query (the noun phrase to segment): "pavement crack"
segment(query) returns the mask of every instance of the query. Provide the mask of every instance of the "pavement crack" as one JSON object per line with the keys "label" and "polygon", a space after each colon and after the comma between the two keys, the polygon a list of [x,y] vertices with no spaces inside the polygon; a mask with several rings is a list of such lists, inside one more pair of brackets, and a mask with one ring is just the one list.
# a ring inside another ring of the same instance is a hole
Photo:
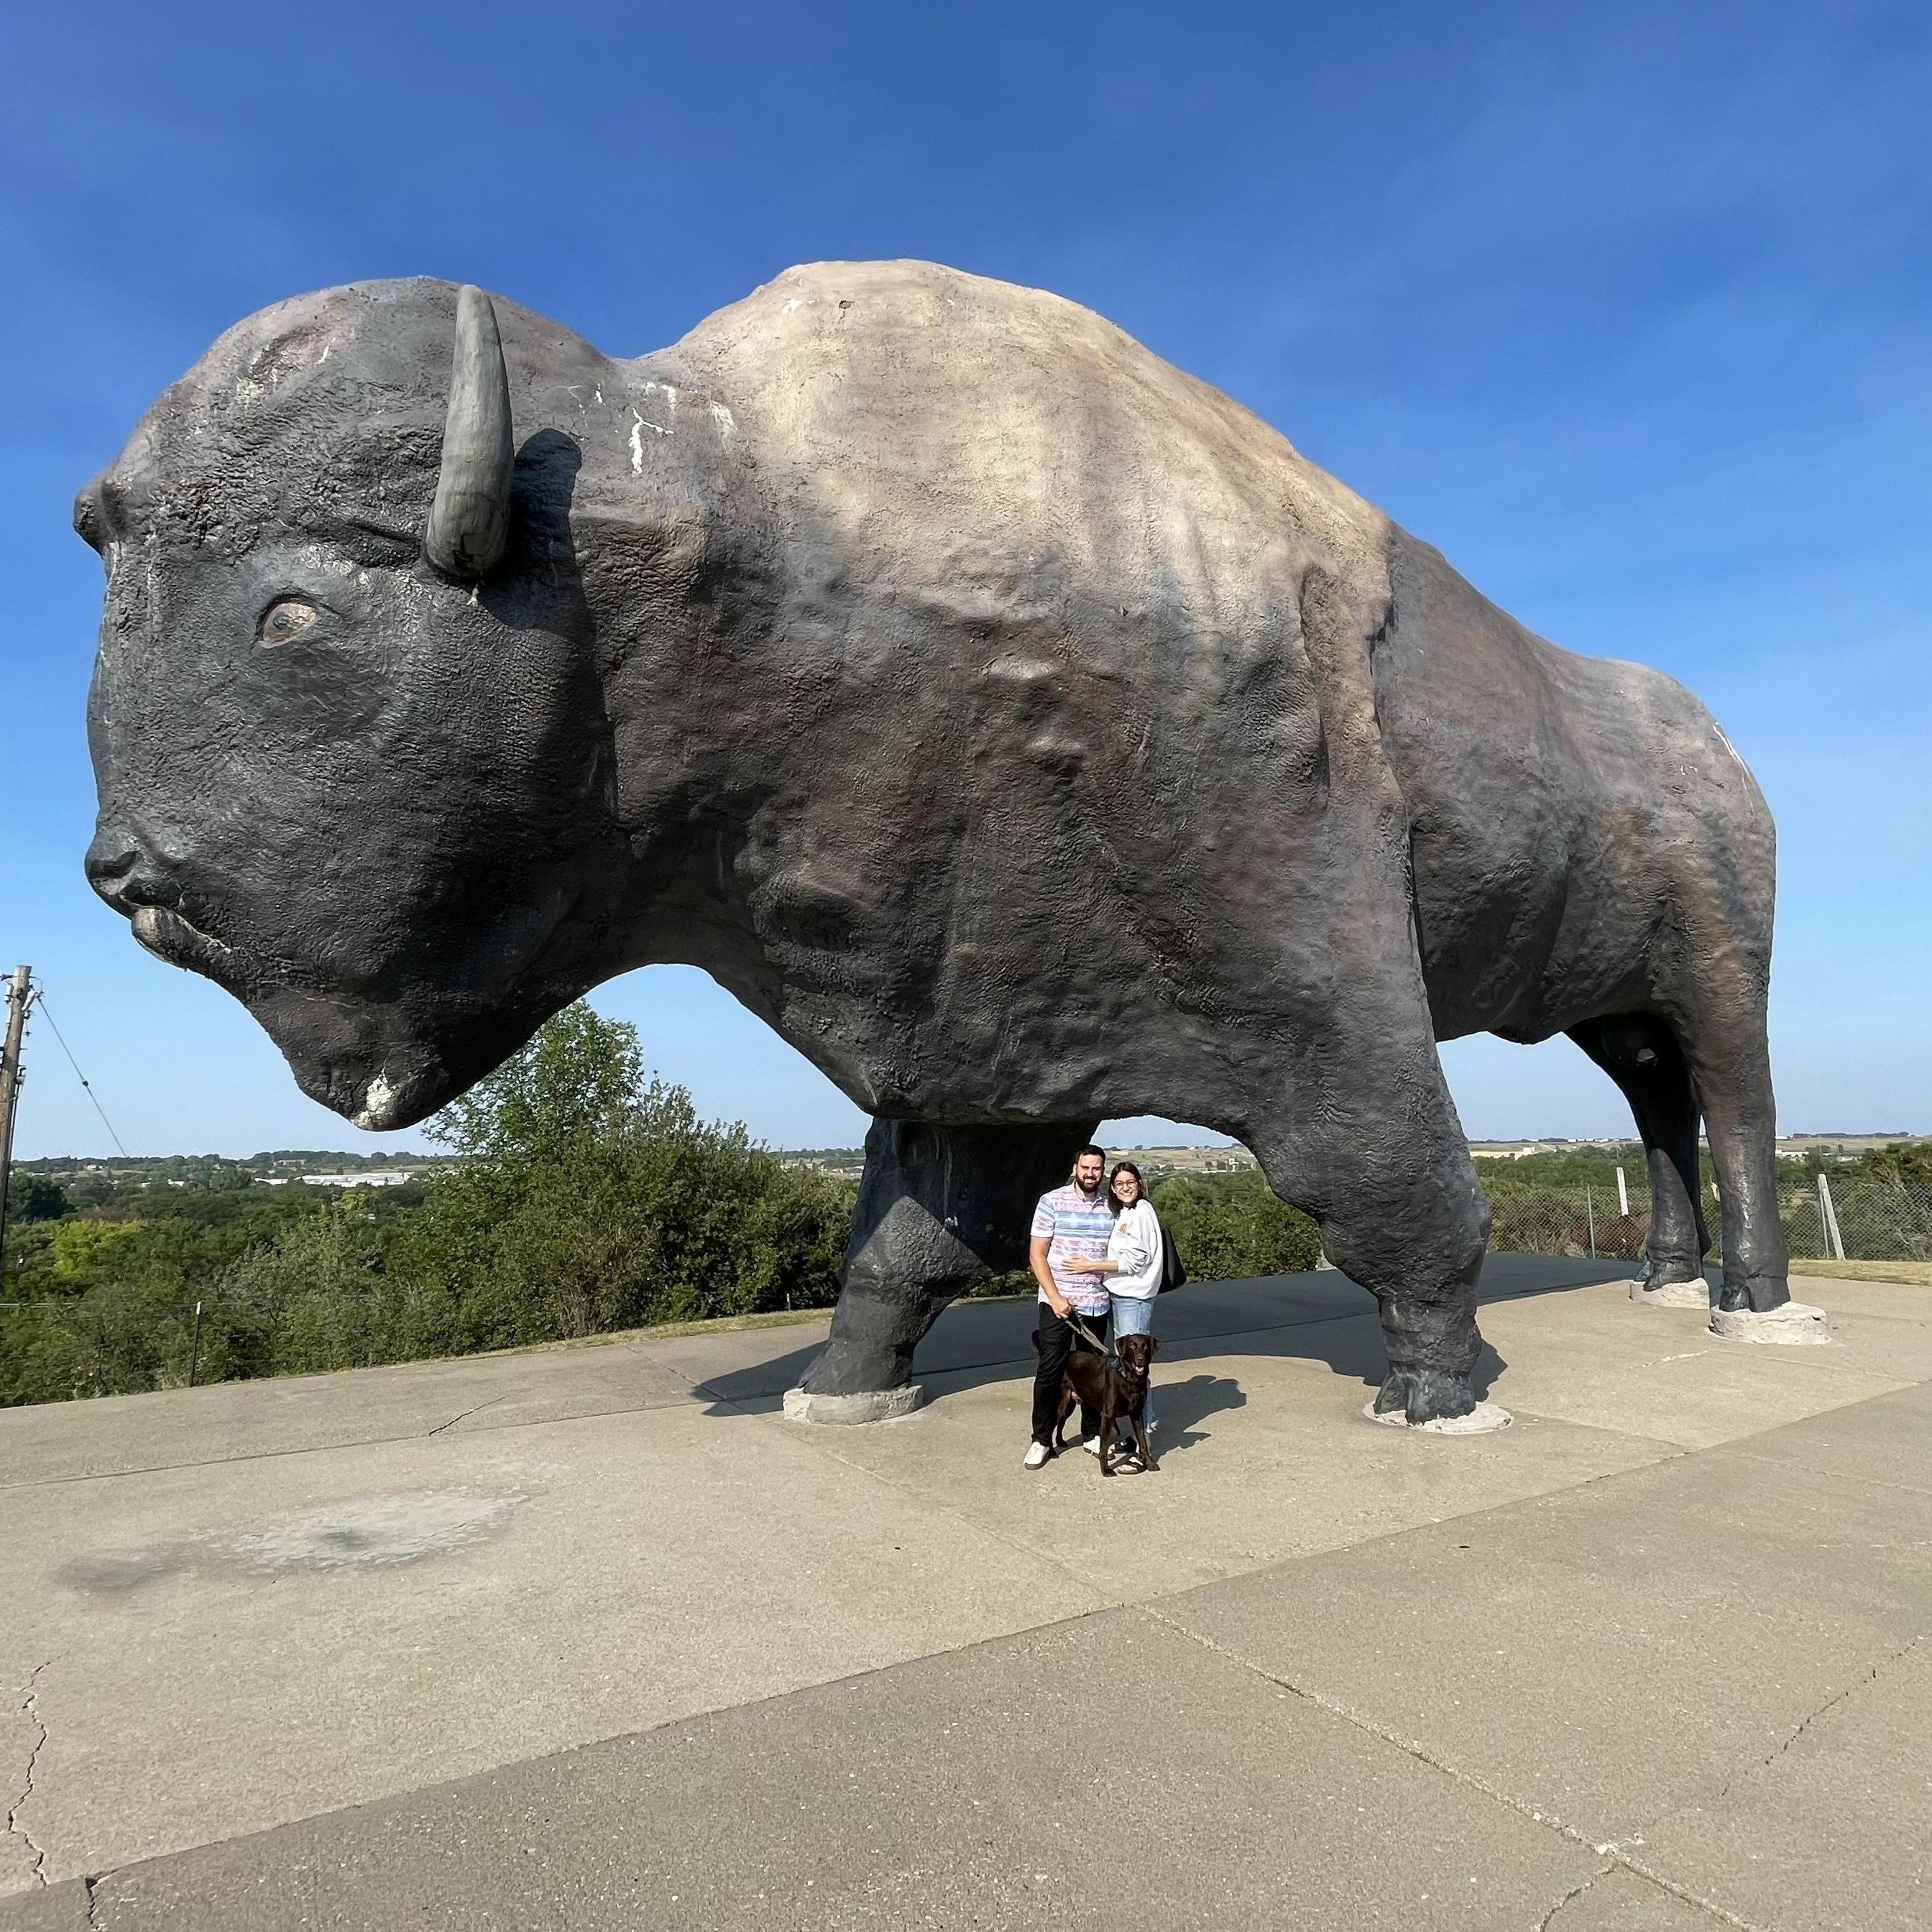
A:
{"label": "pavement crack", "polygon": [[44,1888],[49,1882],[45,1870],[47,1850],[38,1845],[20,1820],[20,1814],[34,1794],[34,1775],[39,1756],[48,1741],[48,1730],[38,1709],[38,1679],[53,1660],[49,1659],[34,1666],[26,1682],[24,1696],[16,1710],[28,1717],[34,1732],[24,1771],[21,1789],[8,1809],[6,1823],[7,1834],[20,1838],[32,1856],[32,1870],[35,1883]]}
{"label": "pavement crack", "polygon": [[1540,1810],[1462,1768],[1442,1760],[1418,1741],[1404,1736],[1309,1686],[1280,1676],[1195,1629],[1162,1609],[1158,1602],[1146,1601],[1136,1606],[1141,1613],[1318,1709],[1371,1735],[1436,1771],[1473,1789],[1534,1822],[1543,1826],[1603,1856],[1607,1855],[1599,1844],[1582,1830],[1545,1811]]}
{"label": "pavement crack", "polygon": [[1822,1701],[1810,1711],[1771,1750],[1751,1763],[1732,1772],[1702,1808],[1713,1813],[1722,1807],[1740,1780],[1772,1765],[1794,1746],[1812,1725],[1857,1694],[1875,1684],[1882,1673],[1906,1658],[1924,1642],[1926,1633],[1921,1632],[1902,1646],[1874,1662],[1862,1675]]}
{"label": "pavement crack", "polygon": [[498,1404],[508,1399],[505,1395],[471,1406],[428,1431],[425,1439],[439,1436],[470,1417]]}
{"label": "pavement crack", "polygon": [[1534,1932],[1547,1932],[1558,1915],[1602,1879],[1618,1868],[1614,1860],[1587,1876],[1558,1898],[1538,1922]]}
{"label": "pavement crack", "polygon": [[[1766,1768],[1790,1750],[1814,1723],[1861,1690],[1875,1683],[1883,1672],[1905,1659],[1924,1642],[1924,1633],[1922,1632],[1903,1646],[1872,1664],[1863,1676],[1832,1695],[1804,1717],[1778,1744],[1758,1761],[1754,1770]],[[1724,1788],[1713,1803],[1719,1802],[1728,1792],[1735,1776]]]}
{"label": "pavement crack", "polygon": [[1740,1932],[1767,1932],[1762,1928],[1646,1866],[1616,1841],[1602,1842],[1550,1812],[1540,1810],[1462,1767],[1443,1760],[1422,1744],[1310,1687],[1276,1674],[1165,1612],[1156,1601],[1122,1607],[1132,1610],[1321,1711],[1367,1734],[1534,1823],[1610,1862],[1552,1907],[1537,1930],[1542,1932],[1562,1906],[1613,1870],[1624,1868]]}
{"label": "pavement crack", "polygon": [[96,1924],[96,1888],[103,1875],[85,1874],[83,1877],[86,1912],[85,1924],[91,1928]]}

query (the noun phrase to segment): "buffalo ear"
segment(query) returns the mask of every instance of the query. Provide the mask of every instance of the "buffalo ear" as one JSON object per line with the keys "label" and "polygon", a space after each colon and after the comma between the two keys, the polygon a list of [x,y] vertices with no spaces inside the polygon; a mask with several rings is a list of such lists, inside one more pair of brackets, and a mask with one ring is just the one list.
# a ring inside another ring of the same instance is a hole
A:
{"label": "buffalo ear", "polygon": [[489,297],[475,286],[464,285],[459,292],[451,383],[438,482],[424,536],[424,548],[433,563],[450,576],[476,579],[488,573],[501,558],[507,540],[514,454],[509,391],[496,321]]}
{"label": "buffalo ear", "polygon": [[75,499],[73,512],[73,526],[76,533],[95,550],[105,555],[108,541],[108,532],[103,478],[97,478],[82,488]]}

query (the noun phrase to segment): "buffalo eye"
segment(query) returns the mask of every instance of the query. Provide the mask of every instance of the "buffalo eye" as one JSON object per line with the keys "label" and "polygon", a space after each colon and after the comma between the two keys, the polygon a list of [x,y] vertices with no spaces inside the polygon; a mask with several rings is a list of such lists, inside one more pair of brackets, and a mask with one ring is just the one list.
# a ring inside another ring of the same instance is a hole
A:
{"label": "buffalo eye", "polygon": [[290,642],[315,622],[320,614],[316,606],[296,598],[283,598],[273,603],[264,614],[258,627],[258,640],[264,644],[274,645]]}

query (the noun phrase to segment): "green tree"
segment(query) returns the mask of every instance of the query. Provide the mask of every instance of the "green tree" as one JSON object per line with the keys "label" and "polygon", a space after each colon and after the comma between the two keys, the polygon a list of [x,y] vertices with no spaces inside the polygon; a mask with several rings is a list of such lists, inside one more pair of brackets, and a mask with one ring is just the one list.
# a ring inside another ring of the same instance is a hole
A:
{"label": "green tree", "polygon": [[10,1223],[18,1225],[59,1220],[72,1212],[72,1204],[64,1190],[56,1183],[41,1175],[22,1174],[14,1175],[8,1184],[8,1216]]}
{"label": "green tree", "polygon": [[518,1054],[431,1123],[429,1133],[464,1157],[461,1166],[427,1184],[422,1209],[399,1232],[390,1268],[416,1290],[410,1324],[424,1352],[494,1347],[676,1319],[830,1303],[849,1221],[853,1190],[824,1175],[786,1168],[737,1126],[703,1122],[684,1089],[655,1080],[642,1085],[643,1060],[635,1029],[577,1004],[557,1016]]}
{"label": "green tree", "polygon": [[427,1136],[469,1161],[498,1164],[569,1160],[580,1156],[584,1147],[620,1137],[644,1072],[637,1029],[629,1023],[606,1020],[580,1000],[550,1018],[520,1052],[438,1114],[425,1128]]}
{"label": "green tree", "polygon": [[345,1200],[292,1222],[273,1242],[254,1247],[230,1265],[221,1278],[217,1300],[222,1313],[223,1367],[232,1359],[236,1373],[296,1373],[321,1371],[406,1358],[414,1352],[404,1320],[409,1298],[388,1275],[382,1226],[374,1214]]}
{"label": "green tree", "polygon": [[1861,1178],[1869,1178],[1893,1186],[1922,1189],[1932,1188],[1932,1141],[1899,1143],[1864,1150],[1854,1172]]}

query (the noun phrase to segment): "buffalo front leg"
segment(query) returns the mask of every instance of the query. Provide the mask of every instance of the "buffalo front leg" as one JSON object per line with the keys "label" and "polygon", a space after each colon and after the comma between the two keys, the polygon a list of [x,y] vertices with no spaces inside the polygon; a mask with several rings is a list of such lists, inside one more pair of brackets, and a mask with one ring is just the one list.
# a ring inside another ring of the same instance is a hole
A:
{"label": "buffalo front leg", "polygon": [[1477,1289],[1489,1234],[1490,1214],[1437,1058],[1424,1006],[1384,1000],[1378,1010],[1364,996],[1362,1023],[1311,1058],[1319,1072],[1284,1102],[1281,1119],[1257,1127],[1254,1148],[1275,1191],[1316,1216],[1328,1259],[1378,1301],[1388,1372],[1369,1411],[1374,1420],[1449,1433],[1477,1433],[1508,1426],[1508,1412],[1478,1398],[1473,1381],[1483,1342],[1475,1319]]}
{"label": "buffalo front leg", "polygon": [[1490,1216],[1472,1168],[1462,1175],[1453,1155],[1440,1168],[1416,1174],[1413,1188],[1397,1196],[1369,1193],[1323,1221],[1323,1246],[1334,1266],[1376,1296],[1389,1370],[1369,1410],[1373,1419],[1447,1433],[1481,1433],[1508,1426],[1511,1418],[1506,1409],[1478,1397],[1473,1378],[1483,1345],[1475,1316],[1478,1286],[1487,1241]]}
{"label": "buffalo front leg", "polygon": [[922,1398],[910,1376],[914,1348],[948,1302],[991,1274],[1025,1266],[1032,1211],[1040,1194],[1066,1179],[1075,1150],[1094,1131],[1090,1121],[1021,1126],[956,1126],[880,1118],[867,1134],[865,1166],[843,1270],[842,1288],[827,1346],[786,1399],[786,1414],[800,1420],[846,1423],[876,1420],[909,1412]]}
{"label": "buffalo front leg", "polygon": [[1655,1305],[1708,1310],[1711,1297],[1702,1269],[1711,1242],[1701,1206],[1698,1144],[1699,1100],[1684,1055],[1668,1023],[1654,1015],[1624,1015],[1592,1020],[1570,1030],[1570,1037],[1616,1083],[1631,1108],[1646,1154],[1652,1200],[1646,1277],[1631,1287],[1631,1299]]}

